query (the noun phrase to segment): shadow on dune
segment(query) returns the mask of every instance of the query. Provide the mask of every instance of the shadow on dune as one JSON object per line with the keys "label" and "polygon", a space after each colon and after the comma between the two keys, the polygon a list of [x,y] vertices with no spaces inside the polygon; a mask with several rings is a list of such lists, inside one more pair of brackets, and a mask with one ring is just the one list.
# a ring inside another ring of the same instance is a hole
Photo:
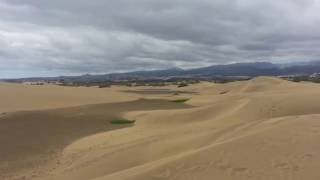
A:
{"label": "shadow on dune", "polygon": [[152,100],[140,99],[128,102],[89,105],[82,106],[49,110],[33,111],[24,111],[11,113],[4,116],[0,117],[0,174],[17,171],[21,168],[37,166],[49,160],[66,146],[77,139],[93,134],[105,131],[128,127],[133,125],[113,125],[109,122],[115,118],[119,118],[125,112],[143,110],[160,110],[169,109],[190,108],[193,106],[175,103],[164,100]]}

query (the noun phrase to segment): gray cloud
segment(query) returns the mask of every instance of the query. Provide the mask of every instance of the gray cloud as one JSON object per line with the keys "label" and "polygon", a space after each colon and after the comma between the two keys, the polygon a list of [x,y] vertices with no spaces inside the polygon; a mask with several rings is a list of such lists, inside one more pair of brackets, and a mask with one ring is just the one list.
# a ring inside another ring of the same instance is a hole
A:
{"label": "gray cloud", "polygon": [[19,76],[36,75],[36,71],[40,75],[120,72],[147,69],[160,69],[174,67],[190,68],[216,64],[247,61],[264,61],[281,62],[309,60],[316,60],[319,56],[318,50],[320,46],[320,15],[318,11],[320,7],[320,0],[285,0],[281,1],[243,0],[138,0],[134,1],[126,0],[111,0],[107,1],[95,0],[57,0],[53,1],[43,0],[0,0],[0,71]]}

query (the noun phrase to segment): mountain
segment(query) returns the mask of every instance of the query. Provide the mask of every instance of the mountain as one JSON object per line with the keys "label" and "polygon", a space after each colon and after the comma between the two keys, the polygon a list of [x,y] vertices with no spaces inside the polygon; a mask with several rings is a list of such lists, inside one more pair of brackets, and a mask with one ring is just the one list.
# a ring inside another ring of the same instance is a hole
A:
{"label": "mountain", "polygon": [[157,79],[161,79],[163,80],[173,78],[193,78],[210,79],[218,77],[231,76],[247,76],[251,77],[260,76],[268,76],[291,75],[299,75],[303,74],[307,75],[320,72],[320,61],[315,61],[311,62],[297,64],[275,64],[267,62],[239,63],[230,64],[226,65],[216,65],[207,67],[183,70],[183,69],[176,68],[163,70],[145,71],[140,71],[124,73],[117,73],[98,75],[92,75],[88,74],[80,76],[66,76],[43,78],[36,77],[34,78],[12,79],[7,81],[19,82],[30,81],[53,81],[76,82],[94,82],[117,81],[128,81]]}
{"label": "mountain", "polygon": [[188,70],[188,73],[193,74],[198,74],[208,76],[251,76],[272,75],[276,75],[280,73],[279,70],[278,66],[271,63],[265,62],[257,62],[253,63],[238,63],[226,65],[218,65],[201,68]]}

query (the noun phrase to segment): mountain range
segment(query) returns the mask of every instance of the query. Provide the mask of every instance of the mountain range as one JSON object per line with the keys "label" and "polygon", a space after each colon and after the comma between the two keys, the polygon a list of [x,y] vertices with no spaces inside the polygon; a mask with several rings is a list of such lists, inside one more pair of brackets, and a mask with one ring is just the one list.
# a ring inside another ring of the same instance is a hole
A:
{"label": "mountain range", "polygon": [[237,63],[224,65],[217,65],[199,68],[191,69],[185,69],[175,68],[163,70],[143,71],[139,71],[124,73],[117,73],[98,75],[93,75],[87,74],[79,76],[70,76],[48,77],[37,77],[17,79],[11,79],[6,81],[15,81],[19,82],[30,81],[54,81],[77,82],[92,82],[115,81],[127,81],[155,79],[185,78],[211,79],[216,77],[237,76],[255,77],[258,76],[273,76],[296,75],[308,75],[320,72],[320,61],[311,61],[313,62],[299,63],[276,64],[268,62]]}

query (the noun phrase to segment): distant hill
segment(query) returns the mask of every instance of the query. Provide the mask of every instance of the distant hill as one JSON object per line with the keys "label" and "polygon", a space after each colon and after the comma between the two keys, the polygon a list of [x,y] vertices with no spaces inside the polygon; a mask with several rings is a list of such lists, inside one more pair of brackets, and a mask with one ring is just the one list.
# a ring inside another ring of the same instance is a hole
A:
{"label": "distant hill", "polygon": [[18,82],[31,81],[53,81],[76,82],[93,82],[116,81],[129,81],[155,79],[161,79],[163,80],[173,78],[182,78],[209,79],[218,77],[235,76],[246,76],[250,77],[263,76],[295,75],[299,75],[303,74],[308,75],[320,72],[320,61],[315,61],[313,62],[304,63],[298,64],[284,64],[280,65],[267,62],[239,63],[230,64],[226,65],[217,65],[206,67],[193,69],[189,69],[185,70],[177,68],[163,70],[145,71],[140,71],[124,73],[116,73],[100,75],[92,75],[88,74],[80,76],[69,76],[51,77],[43,78],[39,77],[5,80],[8,81],[14,81]]}
{"label": "distant hill", "polygon": [[188,74],[197,74],[203,76],[251,76],[272,75],[276,75],[281,74],[280,70],[277,65],[271,64],[273,63],[263,62],[257,62],[253,63],[238,63],[226,65],[221,65],[211,66],[203,68],[193,69],[187,71]]}

